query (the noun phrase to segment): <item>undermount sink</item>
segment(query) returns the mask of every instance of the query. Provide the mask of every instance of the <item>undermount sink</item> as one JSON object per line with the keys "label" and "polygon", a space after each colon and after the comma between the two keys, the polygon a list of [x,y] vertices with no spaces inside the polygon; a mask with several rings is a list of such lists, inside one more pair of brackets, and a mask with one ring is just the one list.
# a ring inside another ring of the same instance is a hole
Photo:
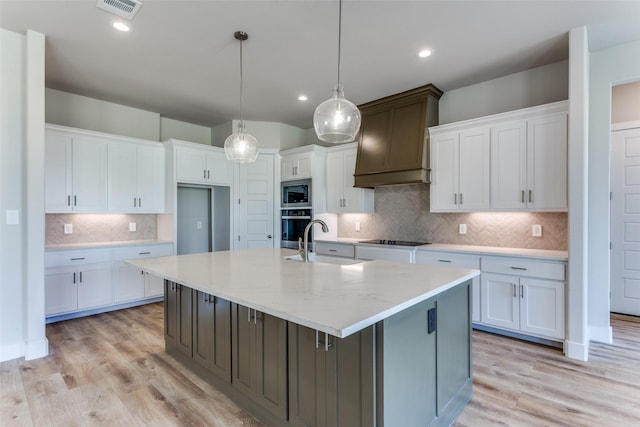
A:
{"label": "undermount sink", "polygon": [[[365,262],[361,260],[356,260],[347,258],[335,257],[329,256],[317,255],[313,253],[309,253],[309,262],[318,263],[324,263],[340,265],[350,265]],[[285,259],[300,262],[304,262],[300,254],[285,257]]]}

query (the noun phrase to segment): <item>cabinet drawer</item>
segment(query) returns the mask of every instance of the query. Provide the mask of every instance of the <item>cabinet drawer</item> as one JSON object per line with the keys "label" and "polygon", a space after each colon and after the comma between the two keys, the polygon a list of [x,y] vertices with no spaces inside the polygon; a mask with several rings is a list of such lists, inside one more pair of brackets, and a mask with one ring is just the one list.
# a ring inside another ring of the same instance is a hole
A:
{"label": "cabinet drawer", "polygon": [[140,246],[122,247],[115,249],[114,257],[116,261],[121,261],[131,259],[155,257],[168,256],[172,255],[172,244],[161,244],[159,245],[148,245]]}
{"label": "cabinet drawer", "polygon": [[480,256],[467,254],[456,254],[448,252],[416,251],[415,258],[415,263],[419,264],[440,265],[445,265],[462,268],[480,269]]}
{"label": "cabinet drawer", "polygon": [[412,259],[413,249],[401,249],[385,248],[373,246],[361,246],[357,245],[355,248],[356,259],[367,260],[385,260],[411,263]]}
{"label": "cabinet drawer", "polygon": [[526,277],[533,277],[556,280],[565,280],[565,263],[561,262],[536,261],[529,259],[525,259],[501,257],[495,257],[487,256],[482,258],[482,272],[490,272],[495,273],[516,275]]}
{"label": "cabinet drawer", "polygon": [[326,255],[342,257],[350,258],[354,258],[355,250],[354,245],[343,244],[329,243],[316,243],[315,247],[317,255]]}
{"label": "cabinet drawer", "polygon": [[45,253],[45,268],[54,267],[76,265],[82,264],[106,262],[111,262],[113,253],[111,249],[87,249],[83,250],[63,251],[53,251]]}

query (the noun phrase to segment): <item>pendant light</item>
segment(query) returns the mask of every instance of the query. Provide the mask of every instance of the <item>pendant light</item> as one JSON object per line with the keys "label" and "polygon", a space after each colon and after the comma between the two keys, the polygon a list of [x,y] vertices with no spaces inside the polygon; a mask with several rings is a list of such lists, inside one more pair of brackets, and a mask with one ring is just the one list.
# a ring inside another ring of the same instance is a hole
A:
{"label": "pendant light", "polygon": [[225,141],[224,146],[225,153],[228,160],[232,160],[241,163],[249,163],[256,161],[258,154],[258,140],[246,131],[243,119],[243,67],[242,42],[248,40],[248,33],[241,31],[236,31],[233,36],[240,41],[240,121],[236,133],[231,134]]}
{"label": "pendant light", "polygon": [[355,104],[344,98],[344,94],[343,87],[340,83],[341,49],[341,22],[342,0],[339,0],[338,55],[337,83],[333,91],[333,96],[319,105],[315,110],[313,119],[314,127],[318,138],[324,142],[335,143],[341,143],[354,141],[360,127],[361,119],[360,112]]}

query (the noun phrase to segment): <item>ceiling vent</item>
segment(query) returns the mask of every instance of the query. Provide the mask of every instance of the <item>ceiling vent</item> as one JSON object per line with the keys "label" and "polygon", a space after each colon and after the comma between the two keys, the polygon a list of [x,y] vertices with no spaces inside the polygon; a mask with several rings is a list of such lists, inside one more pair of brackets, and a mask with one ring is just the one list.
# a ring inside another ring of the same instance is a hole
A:
{"label": "ceiling vent", "polygon": [[135,15],[143,4],[137,0],[97,0],[97,6],[98,8],[106,11],[121,17],[131,20]]}

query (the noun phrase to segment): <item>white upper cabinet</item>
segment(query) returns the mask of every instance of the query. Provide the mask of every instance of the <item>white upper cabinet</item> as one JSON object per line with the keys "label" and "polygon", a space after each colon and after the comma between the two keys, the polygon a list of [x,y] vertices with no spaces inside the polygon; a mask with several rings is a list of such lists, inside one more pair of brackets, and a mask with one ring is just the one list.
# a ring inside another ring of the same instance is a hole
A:
{"label": "white upper cabinet", "polygon": [[327,211],[331,213],[356,213],[373,212],[374,208],[374,189],[354,188],[354,177],[357,148],[357,144],[348,144],[348,148],[338,148],[329,150],[327,156]]}
{"label": "white upper cabinet", "polygon": [[113,142],[108,145],[108,204],[109,212],[159,213],[164,212],[164,166],[164,148],[162,144],[122,143]]}
{"label": "white upper cabinet", "polygon": [[497,211],[567,211],[567,101],[554,103],[430,128],[431,144],[431,211],[439,212],[492,210]]}
{"label": "white upper cabinet", "polygon": [[498,210],[562,211],[567,209],[567,114],[559,113],[509,123],[492,128],[491,154],[492,158],[492,195],[491,208]]}
{"label": "white upper cabinet", "polygon": [[86,135],[78,135],[68,132],[51,129],[46,129],[45,136],[46,141],[45,150],[45,209],[47,213],[80,212],[105,212],[107,208],[107,143],[100,138]]}
{"label": "white upper cabinet", "polygon": [[233,181],[233,162],[227,160],[223,150],[215,147],[194,147],[176,146],[175,150],[176,160],[176,177],[177,181],[183,183],[212,184],[220,184],[231,185]]}
{"label": "white upper cabinet", "polygon": [[305,153],[299,153],[287,155],[283,155],[281,163],[281,180],[312,178],[313,174],[313,158],[314,154],[310,151]]}
{"label": "white upper cabinet", "polygon": [[489,177],[490,165],[489,127],[479,127],[479,128],[436,134],[431,138],[431,151],[432,175],[430,192],[431,196],[431,211],[471,211],[488,209],[490,204],[490,181]]}

